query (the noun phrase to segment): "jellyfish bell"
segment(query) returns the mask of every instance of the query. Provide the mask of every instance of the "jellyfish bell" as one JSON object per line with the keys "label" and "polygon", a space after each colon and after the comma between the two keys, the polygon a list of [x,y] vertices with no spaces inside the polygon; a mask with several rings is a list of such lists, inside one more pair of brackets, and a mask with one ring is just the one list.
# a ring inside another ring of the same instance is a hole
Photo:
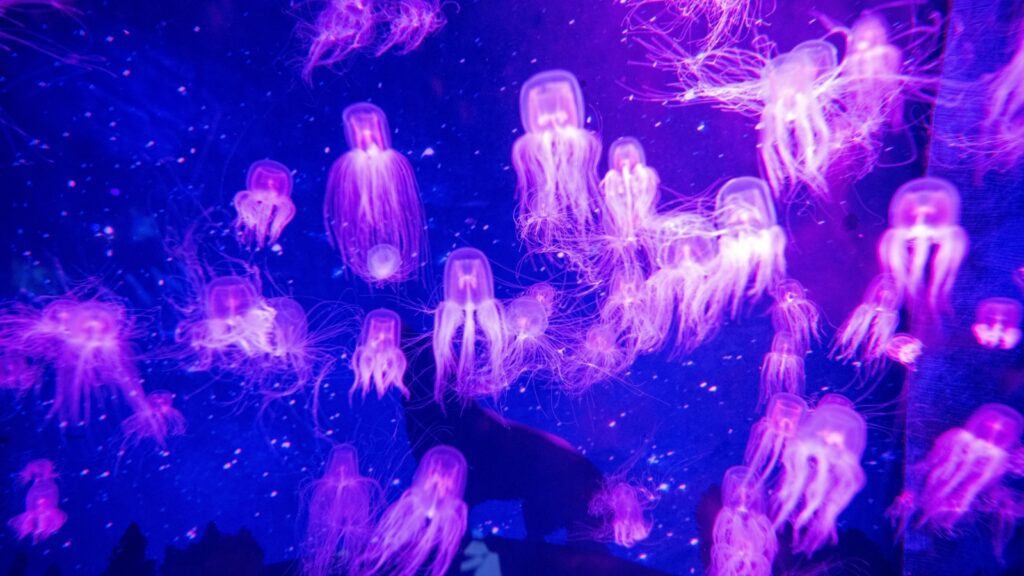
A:
{"label": "jellyfish bell", "polygon": [[921,340],[910,334],[901,333],[893,336],[886,348],[886,355],[891,359],[903,365],[912,371],[916,371],[917,367],[917,362],[923,352],[924,346]]}
{"label": "jellyfish bell", "polygon": [[526,291],[526,296],[534,299],[541,304],[544,308],[549,319],[555,309],[556,303],[558,296],[558,291],[550,284],[546,282],[542,282],[531,285]]}
{"label": "jellyfish bell", "polygon": [[965,425],[965,429],[979,439],[995,446],[1003,450],[1009,450],[1016,447],[1020,441],[1022,432],[1024,428],[1024,417],[1018,412],[1012,408],[1003,404],[991,403],[979,407],[970,417]]}
{"label": "jellyfish bell", "polygon": [[1021,338],[1021,329],[1022,307],[1018,301],[1007,298],[988,298],[979,303],[976,313],[975,321],[971,329],[978,343],[988,348],[997,348],[1007,350],[1014,348],[1019,342]]}
{"label": "jellyfish bell", "polygon": [[[792,49],[789,54],[799,57],[801,66],[813,72],[813,77],[816,79],[834,70],[838,64],[838,56],[836,46],[822,39],[803,41]],[[796,61],[792,65],[798,65]]]}
{"label": "jellyfish bell", "polygon": [[64,320],[67,332],[69,345],[83,349],[106,348],[117,349],[120,345],[121,326],[125,320],[123,316],[124,312],[120,307],[112,304],[96,301],[88,301],[79,304],[68,310]]}
{"label": "jellyfish bell", "polygon": [[910,181],[899,188],[889,204],[889,220],[890,226],[913,229],[925,234],[927,229],[958,224],[960,216],[960,196],[956,187],[945,179],[934,177],[922,177]]}
{"label": "jellyfish bell", "polygon": [[494,300],[494,282],[490,264],[486,256],[479,249],[464,247],[455,250],[449,255],[445,267],[445,296],[446,300],[465,306],[470,306],[486,300]]}
{"label": "jellyfish bell", "polygon": [[402,265],[401,254],[394,246],[387,244],[379,244],[372,247],[367,253],[367,268],[371,277],[379,282],[387,281],[395,276],[401,269]]}
{"label": "jellyfish bell", "polygon": [[634,137],[627,136],[616,139],[609,147],[608,154],[608,163],[611,170],[622,172],[631,170],[637,166],[646,164],[645,152],[641,143]]}
{"label": "jellyfish bell", "polygon": [[387,150],[391,148],[391,142],[387,119],[382,109],[375,105],[367,102],[361,102],[347,106],[342,113],[347,143],[350,148],[367,152]]}
{"label": "jellyfish bell", "polygon": [[513,337],[517,339],[534,339],[543,335],[547,329],[548,325],[549,312],[542,302],[531,296],[522,296],[512,301],[506,308],[506,320]]}
{"label": "jellyfish bell", "polygon": [[807,403],[802,397],[789,393],[782,392],[773,395],[769,401],[767,413],[767,417],[773,428],[783,435],[791,436],[795,433],[800,422],[807,411]]}
{"label": "jellyfish bell", "polygon": [[222,276],[213,279],[206,287],[206,296],[204,301],[208,318],[226,320],[243,315],[259,303],[261,299],[256,288],[248,278],[237,276]]}
{"label": "jellyfish bell", "polygon": [[571,73],[564,70],[550,70],[536,74],[524,83],[520,95],[520,109],[522,124],[528,132],[538,133],[548,130],[555,130],[568,127],[583,128],[583,97],[577,78]]}
{"label": "jellyfish bell", "polygon": [[888,40],[888,24],[882,15],[872,12],[864,14],[857,19],[850,30],[850,48],[858,52],[865,52],[872,49],[889,45]]}
{"label": "jellyfish bell", "polygon": [[254,162],[250,167],[247,176],[247,189],[251,191],[268,191],[280,196],[291,196],[293,185],[293,179],[290,170],[279,162],[267,159]]}
{"label": "jellyfish bell", "polygon": [[754,471],[746,466],[733,466],[726,470],[722,483],[722,507],[732,508],[743,511],[763,512],[765,505],[764,489],[759,477],[753,473]]}
{"label": "jellyfish bell", "polygon": [[764,180],[754,177],[738,177],[727,181],[719,190],[716,196],[716,204],[715,221],[720,229],[744,228],[756,231],[777,225],[775,208],[768,185]]}
{"label": "jellyfish bell", "polygon": [[456,499],[461,500],[465,490],[467,471],[467,464],[464,456],[455,448],[443,445],[439,445],[432,448],[425,453],[413,477],[412,486],[422,490],[439,500]]}

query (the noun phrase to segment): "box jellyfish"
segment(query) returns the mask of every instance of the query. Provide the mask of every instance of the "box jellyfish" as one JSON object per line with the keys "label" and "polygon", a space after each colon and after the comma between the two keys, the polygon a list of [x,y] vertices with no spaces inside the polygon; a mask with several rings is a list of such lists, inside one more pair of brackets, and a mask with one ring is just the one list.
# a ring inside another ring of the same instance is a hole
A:
{"label": "box jellyfish", "polygon": [[603,323],[614,327],[617,332],[630,345],[631,349],[647,352],[656,349],[664,339],[664,321],[653,314],[648,287],[643,276],[623,271],[613,273],[607,295],[600,307],[600,316]]}
{"label": "box jellyfish", "polygon": [[804,358],[807,350],[798,347],[792,335],[786,332],[778,332],[773,337],[770,351],[765,356],[761,370],[760,383],[759,406],[764,405],[773,395],[783,392],[799,395],[803,395],[805,380]]}
{"label": "box jellyfish", "polygon": [[381,494],[380,486],[374,481],[359,474],[357,450],[350,443],[333,447],[323,475],[312,484],[308,509],[307,540],[303,574],[307,576],[328,576],[353,565],[369,539],[372,529],[373,513]]}
{"label": "box jellyfish", "polygon": [[324,219],[330,241],[339,252],[346,266],[367,282],[378,284],[401,282],[416,274],[420,255],[420,246],[423,233],[423,214],[412,164],[392,146],[387,120],[382,110],[373,104],[364,102],[351,105],[344,110],[343,118],[349,150],[334,163],[330,171],[324,205]]}
{"label": "box jellyfish", "polygon": [[440,576],[446,572],[456,553],[467,527],[467,505],[463,500],[467,471],[466,460],[459,451],[449,446],[439,445],[428,450],[419,464],[410,487],[385,512],[374,530],[358,573],[409,576],[416,574]]}
{"label": "box jellyfish", "polygon": [[145,396],[134,398],[128,401],[134,413],[124,420],[121,425],[126,444],[134,445],[147,438],[152,439],[161,447],[165,446],[167,437],[180,435],[184,434],[186,426],[185,420],[181,413],[173,406],[173,394],[165,391],[155,391]]}
{"label": "box jellyfish", "polygon": [[781,392],[771,396],[765,417],[760,420],[752,427],[745,454],[745,463],[749,468],[750,473],[761,482],[766,481],[775,469],[787,443],[794,437],[803,418],[807,411],[807,404],[801,397],[790,393]]}
{"label": "box jellyfish", "polygon": [[244,246],[259,249],[277,242],[286,225],[292,220],[296,212],[295,206],[291,199],[292,183],[292,175],[284,165],[272,160],[260,160],[250,166],[247,178],[247,189],[236,194],[233,201],[237,214],[234,227],[240,243]]}
{"label": "box jellyfish", "polygon": [[558,370],[558,350],[547,333],[552,309],[541,299],[529,293],[513,300],[508,304],[505,314],[508,331],[506,360],[502,371],[511,383],[521,374],[545,369]]}
{"label": "box jellyfish", "polygon": [[[603,255],[612,268],[626,266],[635,267],[643,264],[650,249],[644,233],[655,214],[655,209],[659,195],[659,179],[656,171],[646,165],[644,150],[637,139],[630,137],[622,137],[613,142],[609,148],[608,157],[609,170],[601,182],[605,208],[602,221],[608,245],[607,255]],[[598,272],[605,276],[612,271],[602,267]]]}
{"label": "box jellyfish", "polygon": [[364,320],[358,343],[352,358],[351,367],[355,375],[355,380],[349,391],[350,399],[357,390],[364,399],[373,385],[379,400],[392,388],[396,388],[408,399],[409,391],[403,382],[407,365],[407,359],[400,346],[400,337],[401,321],[397,313],[387,309],[378,309],[369,313]]}
{"label": "box jellyfish", "polygon": [[563,382],[567,392],[574,393],[583,393],[596,383],[607,380],[617,375],[628,367],[633,356],[620,341],[616,329],[606,324],[598,324],[589,328],[576,345],[570,358],[570,368]]}
{"label": "box jellyfish", "polygon": [[917,371],[917,362],[923,352],[924,346],[923,341],[910,334],[900,333],[894,335],[887,345],[886,350],[886,356],[890,359],[904,366],[911,371]]}
{"label": "box jellyfish", "polygon": [[848,32],[846,51],[841,68],[840,77],[844,103],[851,109],[851,121],[855,123],[852,127],[859,135],[863,143],[872,146],[878,130],[888,123],[895,128],[901,124],[903,79],[901,72],[903,57],[901,50],[889,42],[887,22],[878,14],[866,14],[858,19]]}
{"label": "box jellyfish", "polygon": [[778,549],[778,544],[772,524],[766,515],[764,490],[761,479],[750,469],[744,466],[734,466],[726,471],[722,485],[722,507],[716,517],[713,528],[713,540],[711,564],[709,572],[711,576],[771,576],[774,559]]}
{"label": "box jellyfish", "polygon": [[[494,396],[507,385],[502,372],[507,347],[506,340],[507,331],[503,307],[495,298],[492,271],[487,257],[477,249],[465,247],[454,250],[448,257],[444,272],[444,299],[435,313],[433,340],[433,351],[436,367],[435,398],[440,404],[451,377],[455,380],[454,389],[457,395],[465,399],[480,396]],[[477,354],[478,345],[485,351],[487,357],[478,363]],[[455,351],[455,342],[461,328],[461,335],[457,357]]]}
{"label": "box jellyfish", "polygon": [[276,312],[262,297],[251,279],[241,276],[222,276],[213,279],[205,287],[198,315],[180,322],[177,331],[178,338],[186,341],[198,355],[195,370],[208,370],[216,365],[239,367],[244,359],[273,354],[272,336]]}
{"label": "box jellyfish", "polygon": [[388,24],[389,30],[386,36],[376,49],[378,57],[393,48],[400,54],[406,54],[418,48],[427,37],[441,29],[446,22],[439,0],[399,0],[385,3],[380,7],[379,18]]}
{"label": "box jellyfish", "polygon": [[584,129],[583,97],[577,80],[569,71],[549,70],[535,75],[523,84],[520,96],[520,113],[525,133],[514,143],[512,160],[517,176],[517,189],[519,204],[518,222],[520,234],[527,241],[537,244],[543,249],[561,249],[565,240],[584,238],[593,228],[602,205],[597,180],[597,168],[601,152],[601,143],[597,136]]}
{"label": "box jellyfish", "polygon": [[370,45],[374,42],[378,17],[374,7],[374,0],[325,0],[323,9],[311,25],[302,25],[299,29],[307,38],[309,45],[302,69],[302,77],[307,82],[311,82],[313,71],[320,66],[330,68],[339,64],[355,52]]}
{"label": "box jellyfish", "polygon": [[647,491],[623,481],[618,481],[604,487],[594,496],[589,505],[589,514],[593,516],[605,517],[611,529],[612,540],[618,545],[630,549],[637,543],[644,540],[649,536],[653,523],[647,512],[651,498]]}
{"label": "box jellyfish", "polygon": [[776,331],[789,333],[797,350],[809,350],[812,340],[816,340],[819,336],[819,312],[817,306],[806,297],[806,290],[799,282],[793,279],[785,279],[772,287],[770,292],[775,301],[771,311],[771,315],[773,327]]}
{"label": "box jellyfish", "polygon": [[1005,170],[1015,167],[1024,153],[1024,25],[1018,31],[1019,38],[1016,50],[1010,62],[996,73],[989,82],[987,108],[983,126],[987,139],[985,148],[992,155],[991,162],[995,168]]}
{"label": "box jellyfish", "polygon": [[895,334],[899,321],[899,311],[902,306],[902,293],[891,275],[881,274],[874,278],[865,293],[862,301],[839,329],[832,353],[835,358],[844,361],[856,360],[865,365],[872,366],[885,357],[887,347]]}
{"label": "box jellyfish", "polygon": [[960,194],[953,184],[941,178],[924,177],[912,180],[901,186],[891,200],[889,210],[889,227],[879,242],[879,257],[882,267],[893,276],[898,288],[908,301],[935,311],[946,307],[948,297],[968,248],[968,234],[959,226],[960,210]]}
{"label": "box jellyfish", "polygon": [[749,177],[731,179],[721,187],[716,196],[715,222],[719,235],[719,263],[715,289],[727,295],[731,302],[732,317],[737,316],[741,301],[746,297],[756,301],[772,285],[784,277],[786,268],[785,257],[786,237],[782,229],[777,225],[774,204],[767,184],[761,179]]}
{"label": "box jellyfish", "polygon": [[17,533],[19,541],[31,535],[33,544],[37,544],[57,532],[66,521],[67,516],[59,507],[59,491],[55,481],[57,477],[52,461],[41,459],[29,462],[20,474],[20,483],[30,485],[25,501],[25,512],[10,519],[8,524]]}
{"label": "box jellyfish", "polygon": [[782,458],[783,470],[775,496],[774,511],[774,525],[777,530],[788,521],[793,527],[793,551],[810,556],[828,542],[837,543],[836,519],[865,484],[865,475],[859,463],[866,446],[866,422],[856,411],[842,403],[822,401],[799,425],[796,436],[786,444]]}
{"label": "box jellyfish", "polygon": [[975,322],[972,326],[972,331],[978,343],[987,348],[1008,350],[1016,347],[1021,338],[1021,327],[1022,307],[1018,301],[1006,298],[988,298],[979,303],[976,313]]}

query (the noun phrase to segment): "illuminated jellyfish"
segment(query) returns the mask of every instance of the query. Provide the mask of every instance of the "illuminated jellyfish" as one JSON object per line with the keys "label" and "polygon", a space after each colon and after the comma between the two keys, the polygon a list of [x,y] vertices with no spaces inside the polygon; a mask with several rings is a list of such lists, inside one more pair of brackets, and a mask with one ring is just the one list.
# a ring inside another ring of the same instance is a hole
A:
{"label": "illuminated jellyfish", "polygon": [[1008,350],[1016,347],[1021,338],[1021,327],[1022,307],[1018,301],[1006,298],[988,298],[979,303],[976,314],[975,322],[972,326],[972,331],[978,343],[984,347]]}
{"label": "illuminated jellyfish", "polygon": [[855,359],[870,367],[885,357],[887,348],[895,333],[899,322],[899,311],[902,305],[902,292],[891,275],[881,274],[874,278],[866,291],[862,302],[846,320],[839,329],[832,353],[836,358],[845,362]]}
{"label": "illuminated jellyfish", "polygon": [[733,466],[726,471],[722,484],[722,507],[716,517],[713,529],[713,539],[710,576],[771,576],[774,559],[778,549],[778,544],[772,524],[766,515],[765,495],[762,481],[753,470],[744,466]]}
{"label": "illuminated jellyfish", "polygon": [[333,447],[323,475],[313,483],[308,508],[308,521],[306,533],[306,551],[303,569],[304,576],[327,576],[354,565],[369,539],[373,526],[373,513],[381,495],[381,489],[375,481],[359,474],[357,450],[350,443]]}
{"label": "illuminated jellyfish", "polygon": [[308,44],[308,52],[303,62],[302,77],[307,82],[311,82],[313,71],[320,66],[330,68],[339,64],[356,52],[371,45],[375,39],[378,16],[375,10],[375,0],[325,0],[323,9],[312,24],[300,25],[298,29]]}
{"label": "illuminated jellyfish", "polygon": [[666,334],[668,327],[674,320],[676,324],[675,350],[684,353],[691,351],[716,332],[720,324],[727,296],[716,282],[718,249],[714,228],[705,218],[692,213],[675,213],[659,217],[651,226],[655,244],[654,270],[646,282],[650,308],[650,317],[659,324],[658,331],[663,338]]}
{"label": "illuminated jellyfish", "polygon": [[615,543],[626,548],[631,548],[637,543],[644,540],[649,536],[653,523],[647,512],[652,497],[646,490],[623,481],[617,481],[603,487],[590,501],[588,510],[590,515],[605,518],[610,528],[611,536]]}
{"label": "illuminated jellyfish", "polygon": [[623,137],[614,141],[609,148],[608,155],[609,170],[600,184],[604,199],[605,211],[601,217],[608,248],[600,247],[601,257],[608,261],[608,266],[601,266],[599,272],[605,274],[611,272],[607,268],[629,267],[636,268],[644,264],[651,249],[645,231],[655,215],[655,209],[659,195],[659,179],[656,171],[646,165],[644,151],[637,138]]}
{"label": "illuminated jellyfish", "polygon": [[178,325],[177,334],[179,340],[185,340],[197,355],[195,370],[208,370],[216,366],[238,367],[243,360],[273,353],[272,335],[276,313],[262,297],[251,279],[241,276],[223,276],[212,279],[205,287],[197,317],[187,319]]}
{"label": "illuminated jellyfish", "polygon": [[[913,468],[927,474],[919,490],[909,489],[897,499],[887,513],[902,532],[916,515],[916,526],[934,529],[944,534],[952,534],[955,528],[969,518],[971,513],[990,513],[1004,518],[1011,527],[1024,512],[1015,509],[1003,480],[1012,472],[1012,453],[1018,448],[1024,424],[1024,418],[1014,409],[1002,404],[986,404],[975,410],[963,428],[952,428],[940,435],[925,460]],[[999,553],[1006,542],[996,541],[996,548]]]}
{"label": "illuminated jellyfish", "polygon": [[400,346],[401,339],[400,335],[401,321],[397,313],[387,309],[378,309],[369,313],[364,320],[358,344],[352,358],[351,367],[355,375],[355,379],[349,391],[350,399],[357,390],[364,398],[373,386],[376,391],[378,399],[383,397],[391,387],[396,388],[408,399],[409,391],[403,381],[407,365],[407,359]]}
{"label": "illuminated jellyfish", "polygon": [[25,511],[9,520],[8,524],[16,533],[20,541],[31,534],[33,544],[37,544],[55,534],[65,523],[67,516],[59,507],[59,490],[55,481],[57,477],[52,461],[40,459],[28,463],[18,476],[22,485],[30,485],[25,501]]}
{"label": "illuminated jellyfish", "polygon": [[960,210],[960,196],[955,186],[946,180],[932,177],[925,177],[912,180],[902,185],[891,200],[889,208],[889,227],[879,242],[879,257],[882,267],[893,276],[898,289],[907,300],[917,305],[925,304],[932,312],[947,307],[948,297],[968,248],[968,234],[959,226]]}
{"label": "illuminated jellyfish", "polygon": [[758,127],[760,131],[759,146],[763,171],[776,197],[791,198],[793,189],[803,183],[816,198],[828,199],[827,170],[838,148],[836,131],[830,109],[832,105],[828,90],[823,88],[833,75],[837,65],[835,46],[821,40],[812,40],[801,43],[789,52],[778,56],[769,62],[763,73],[765,95],[764,108]]}
{"label": "illuminated jellyfish", "polygon": [[423,216],[416,180],[410,163],[401,153],[392,148],[387,120],[382,110],[373,104],[364,102],[351,105],[344,110],[343,117],[349,150],[334,163],[330,172],[324,206],[325,225],[332,245],[338,250],[345,264],[356,274],[368,282],[378,284],[404,281],[417,273],[423,227]]}
{"label": "illuminated jellyfish", "polygon": [[522,374],[545,369],[558,370],[557,348],[547,333],[551,314],[551,306],[530,293],[512,300],[507,306],[505,313],[506,325],[508,330],[506,359],[502,372],[506,375],[510,383]]}
{"label": "illuminated jellyfish", "polygon": [[788,332],[792,338],[795,348],[799,350],[809,350],[812,340],[816,340],[819,336],[819,312],[817,306],[806,297],[806,290],[799,282],[793,279],[784,279],[771,288],[771,294],[775,301],[771,314],[773,328],[778,332]]}
{"label": "illuminated jellyfish", "polygon": [[893,336],[886,346],[886,356],[890,359],[904,366],[911,371],[917,371],[917,362],[923,352],[924,346],[921,340],[910,334],[902,333],[898,333]]}
{"label": "illuminated jellyfish", "polygon": [[446,22],[439,0],[398,0],[382,4],[379,13],[380,20],[388,24],[389,30],[386,36],[376,50],[378,57],[394,47],[399,54],[406,54],[418,48],[427,37],[441,29]]}
{"label": "illuminated jellyfish", "polygon": [[562,383],[568,393],[583,393],[596,383],[615,377],[627,367],[632,360],[632,354],[620,341],[617,329],[605,324],[597,324],[587,329],[581,340],[574,347],[573,352],[569,359],[569,369]]}
{"label": "illuminated jellyfish", "polygon": [[584,129],[583,97],[577,80],[569,71],[549,70],[535,75],[522,85],[520,99],[520,113],[525,133],[514,143],[512,160],[516,172],[519,209],[517,220],[521,237],[546,249],[566,248],[565,240],[585,238],[594,227],[602,205],[597,179],[597,168],[601,152],[601,143],[597,136]]}
{"label": "illuminated jellyfish", "polygon": [[244,246],[259,249],[277,242],[286,225],[292,220],[296,212],[295,206],[291,199],[292,183],[292,175],[284,165],[272,160],[260,160],[250,166],[247,178],[247,189],[236,194],[234,198],[234,204],[237,214],[234,226],[240,243]]}
{"label": "illuminated jellyfish", "polygon": [[121,425],[126,444],[136,444],[147,438],[154,440],[161,447],[165,446],[167,437],[180,435],[184,434],[186,426],[185,420],[181,413],[173,407],[173,394],[165,391],[155,391],[143,397],[130,399],[128,403],[132,408],[133,414],[124,420]]}
{"label": "illuminated jellyfish", "polygon": [[777,225],[774,205],[767,185],[763,180],[749,177],[731,179],[721,187],[716,196],[715,222],[719,235],[719,262],[714,288],[731,301],[731,315],[736,318],[742,301],[745,297],[755,301],[773,284],[784,277],[786,267],[785,256],[786,238],[782,229]]}
{"label": "illuminated jellyfish", "polygon": [[775,495],[773,524],[777,531],[788,521],[793,527],[793,548],[795,552],[810,556],[828,542],[837,543],[836,519],[865,484],[865,475],[860,463],[866,444],[866,422],[848,403],[823,400],[799,425],[796,436],[785,444],[782,459],[783,469]]}
{"label": "illuminated jellyfish", "polygon": [[778,332],[773,337],[770,351],[765,356],[761,370],[760,383],[759,406],[764,404],[774,395],[783,392],[798,395],[803,395],[805,380],[804,357],[807,350],[798,347],[791,334],[784,332]]}
{"label": "illuminated jellyfish", "polygon": [[449,446],[439,445],[428,450],[420,462],[410,487],[386,510],[374,530],[357,573],[411,576],[418,574],[441,576],[446,572],[456,553],[467,527],[467,505],[463,500],[467,471],[466,460],[458,450]]}
{"label": "illuminated jellyfish", "polygon": [[765,417],[758,421],[752,428],[745,453],[745,463],[749,468],[750,474],[762,483],[766,481],[775,469],[787,443],[794,437],[803,418],[807,411],[807,404],[801,397],[791,393],[779,392],[770,397]]}
{"label": "illuminated jellyfish", "polygon": [[1018,33],[1019,38],[1016,50],[1010,62],[998,71],[989,82],[987,107],[983,127],[988,141],[985,146],[992,156],[994,167],[1004,170],[1015,167],[1024,153],[1024,25]]}
{"label": "illuminated jellyfish", "polygon": [[695,43],[698,50],[707,51],[731,45],[747,34],[762,16],[762,0],[622,0],[622,4],[630,9],[629,22],[631,32],[642,34],[646,32],[667,33],[683,38],[687,43]]}
{"label": "illuminated jellyfish", "polygon": [[[450,379],[454,378],[454,389],[457,395],[465,399],[480,396],[494,396],[507,386],[502,370],[507,348],[507,331],[504,310],[494,295],[494,282],[489,261],[485,255],[477,249],[465,247],[454,250],[448,257],[444,272],[444,299],[435,313],[433,340],[433,351],[436,367],[435,398],[440,404]],[[486,357],[481,363],[477,358],[477,346],[485,349]],[[457,358],[454,347],[461,328],[461,334]]]}
{"label": "illuminated jellyfish", "polygon": [[663,339],[662,319],[654,317],[646,282],[643,276],[623,271],[616,271],[612,276],[606,299],[601,303],[600,316],[603,323],[613,327],[634,350],[650,351],[658,347]]}
{"label": "illuminated jellyfish", "polygon": [[851,128],[858,132],[862,141],[867,144],[876,137],[875,133],[887,123],[896,128],[902,123],[903,106],[901,69],[903,58],[901,50],[889,42],[887,21],[879,14],[867,14],[860,17],[849,30],[846,51],[841,67],[840,76],[844,103],[851,111]]}

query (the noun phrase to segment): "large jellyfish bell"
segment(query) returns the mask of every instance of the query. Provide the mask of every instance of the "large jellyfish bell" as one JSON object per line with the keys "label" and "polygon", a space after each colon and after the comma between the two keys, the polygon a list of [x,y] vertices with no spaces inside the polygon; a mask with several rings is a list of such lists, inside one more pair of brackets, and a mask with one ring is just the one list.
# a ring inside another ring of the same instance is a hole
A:
{"label": "large jellyfish bell", "polygon": [[343,112],[343,121],[345,129],[346,140],[349,147],[367,152],[387,150],[391,148],[390,134],[386,117],[383,111],[377,106],[367,102],[362,102],[348,106]]}
{"label": "large jellyfish bell", "polygon": [[561,129],[566,127],[583,128],[583,96],[577,80],[572,73],[562,70],[549,70],[535,75],[525,82],[520,92],[520,113],[523,126],[529,132],[537,133],[549,130]]}

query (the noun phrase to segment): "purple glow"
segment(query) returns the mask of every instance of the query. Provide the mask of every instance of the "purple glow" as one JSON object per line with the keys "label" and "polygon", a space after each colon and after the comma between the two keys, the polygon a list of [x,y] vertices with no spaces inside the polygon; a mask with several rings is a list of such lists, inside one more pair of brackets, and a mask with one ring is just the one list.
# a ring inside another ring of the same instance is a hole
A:
{"label": "purple glow", "polygon": [[398,54],[406,54],[418,48],[427,37],[444,27],[446,22],[439,0],[398,0],[381,4],[378,18],[383,22],[388,22],[389,31],[375,51],[378,57],[394,47]]}
{"label": "purple glow", "polygon": [[309,46],[302,70],[302,77],[307,82],[311,82],[313,71],[319,67],[331,68],[339,64],[356,52],[372,44],[374,40],[378,16],[374,9],[374,0],[327,0],[312,26],[300,26],[299,30],[306,34]]}
{"label": "purple glow", "polygon": [[753,475],[762,483],[766,481],[774,471],[787,444],[796,434],[800,424],[808,410],[806,402],[798,395],[782,392],[773,395],[768,402],[766,416],[757,422],[752,428],[745,454],[745,463]]}
{"label": "purple glow", "polygon": [[759,406],[764,405],[770,398],[779,393],[802,395],[804,391],[805,379],[804,358],[807,350],[798,348],[791,334],[784,332],[779,332],[774,335],[771,346],[771,350],[765,355],[760,378]]}
{"label": "purple glow", "polygon": [[600,219],[603,226],[602,243],[606,245],[598,250],[598,261],[589,272],[596,279],[604,278],[614,270],[623,268],[638,274],[642,273],[642,266],[650,260],[654,245],[646,232],[655,216],[655,209],[659,196],[659,179],[656,171],[646,165],[644,151],[639,141],[631,137],[622,137],[613,142],[608,151],[609,169],[600,184],[605,208]]}
{"label": "purple glow", "polygon": [[128,400],[134,412],[121,423],[126,445],[135,445],[147,438],[152,439],[161,447],[165,447],[167,437],[180,435],[184,434],[186,427],[185,419],[179,411],[173,407],[174,394],[164,391],[155,391],[142,398],[135,398]]}
{"label": "purple glow", "polygon": [[890,359],[901,364],[911,371],[917,371],[917,362],[923,352],[924,346],[921,340],[910,334],[900,333],[893,336],[886,348],[886,356]]}
{"label": "purple glow", "polygon": [[797,350],[809,350],[812,340],[818,340],[820,331],[819,324],[819,312],[817,306],[806,298],[806,291],[800,283],[793,279],[786,279],[772,287],[771,294],[775,301],[771,313],[773,328],[778,332],[786,332],[790,334],[794,345]]}
{"label": "purple glow", "polygon": [[709,572],[711,576],[771,576],[772,564],[778,549],[778,544],[772,524],[766,515],[764,489],[760,478],[750,469],[744,466],[735,466],[726,471],[722,484],[722,507],[716,517],[713,529],[712,559]]}
{"label": "purple glow", "polygon": [[355,375],[355,380],[349,391],[350,400],[357,390],[364,399],[372,386],[376,391],[378,399],[382,398],[390,388],[395,387],[408,399],[409,391],[403,381],[408,361],[400,346],[400,337],[401,321],[397,313],[387,309],[378,309],[369,313],[364,320],[358,344],[352,358],[351,367]]}
{"label": "purple glow", "polygon": [[987,348],[1008,350],[1014,348],[1021,339],[1021,329],[1022,307],[1018,301],[1006,298],[988,298],[979,303],[976,313],[975,322],[971,328],[978,343]]}
{"label": "purple glow", "polygon": [[290,171],[283,165],[272,160],[262,160],[251,164],[247,179],[247,189],[236,194],[234,198],[234,204],[237,214],[234,227],[240,243],[244,246],[259,249],[277,242],[286,225],[292,220],[296,212],[295,206],[290,197],[292,189],[292,177]]}
{"label": "purple glow", "polygon": [[902,293],[891,275],[881,274],[874,278],[865,293],[862,301],[839,329],[832,353],[835,358],[844,361],[856,360],[867,366],[869,371],[884,358],[890,342],[893,338],[899,322],[899,310],[902,305]]}
{"label": "purple glow", "polygon": [[17,534],[19,540],[31,535],[33,544],[37,544],[55,534],[65,523],[67,516],[59,507],[59,490],[55,481],[57,477],[52,461],[41,459],[28,463],[19,475],[21,485],[30,484],[25,501],[25,512],[10,519],[8,524]]}
{"label": "purple glow", "polygon": [[615,543],[626,548],[631,548],[637,543],[644,540],[649,536],[653,522],[647,513],[652,497],[646,490],[622,481],[606,486],[594,496],[589,505],[589,515],[606,517],[611,528],[611,536]]}

